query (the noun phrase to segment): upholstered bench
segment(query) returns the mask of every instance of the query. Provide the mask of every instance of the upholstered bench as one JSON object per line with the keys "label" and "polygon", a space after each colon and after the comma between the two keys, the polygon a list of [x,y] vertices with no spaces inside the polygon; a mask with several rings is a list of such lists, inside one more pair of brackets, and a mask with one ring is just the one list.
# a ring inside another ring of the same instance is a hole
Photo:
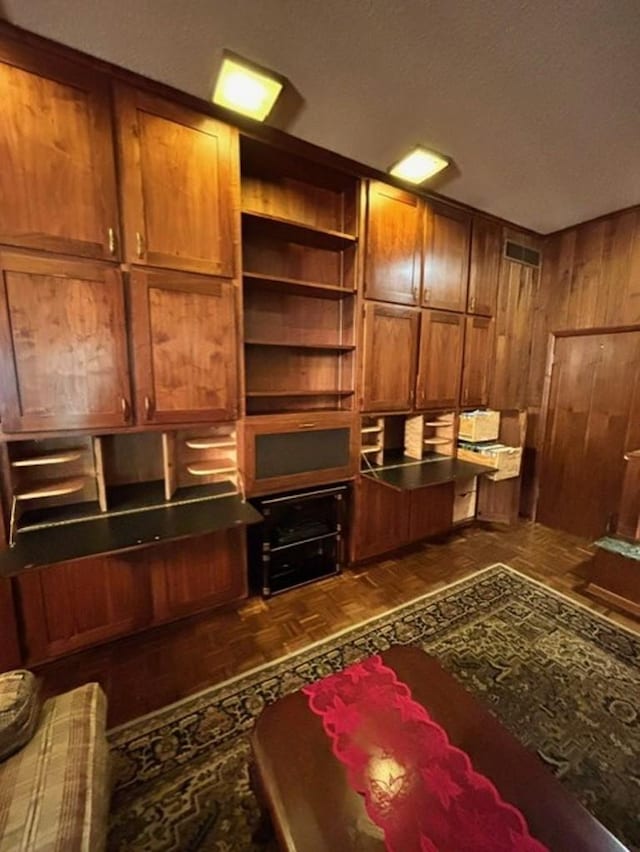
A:
{"label": "upholstered bench", "polygon": [[106,727],[106,698],[98,684],[88,684],[44,702],[33,736],[27,744],[0,764],[0,852],[53,852],[60,849],[66,852],[99,852],[105,848],[110,790],[109,756],[105,733]]}

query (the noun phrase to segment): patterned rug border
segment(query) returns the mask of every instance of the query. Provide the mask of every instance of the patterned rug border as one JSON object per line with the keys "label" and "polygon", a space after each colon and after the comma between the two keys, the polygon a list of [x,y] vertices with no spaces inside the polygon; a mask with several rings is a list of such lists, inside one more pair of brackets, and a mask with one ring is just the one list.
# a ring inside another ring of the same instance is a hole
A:
{"label": "patterned rug border", "polygon": [[111,742],[127,729],[137,727],[159,715],[173,714],[182,707],[199,701],[213,690],[221,691],[244,679],[249,679],[272,667],[277,668],[295,656],[308,653],[326,644],[331,645],[338,639],[348,633],[358,631],[377,621],[386,621],[396,612],[414,606],[436,595],[446,594],[460,585],[479,580],[485,573],[501,569],[582,610],[591,617],[628,634],[634,638],[640,640],[640,626],[637,630],[621,624],[569,595],[554,588],[505,563],[497,562],[443,586],[425,593],[374,616],[344,628],[321,639],[256,666],[225,680],[214,683],[196,692],[112,728],[106,731]]}

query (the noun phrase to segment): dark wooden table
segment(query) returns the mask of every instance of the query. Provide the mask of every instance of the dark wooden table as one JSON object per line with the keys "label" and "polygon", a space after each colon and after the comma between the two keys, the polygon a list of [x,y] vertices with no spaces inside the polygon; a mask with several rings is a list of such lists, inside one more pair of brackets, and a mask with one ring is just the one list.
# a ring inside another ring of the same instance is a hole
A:
{"label": "dark wooden table", "polygon": [[[385,848],[381,832],[367,817],[362,797],[349,786],[343,766],[334,756],[320,718],[309,709],[306,696],[298,691],[267,707],[257,721],[252,737],[256,791],[264,804],[282,849],[300,852],[379,852]],[[447,732],[452,744],[468,753],[476,770],[491,779],[505,800],[519,808],[526,818],[532,834],[554,852],[622,852],[626,849],[550,774],[535,754],[523,748],[487,710],[432,658],[416,647],[397,646],[382,654],[382,658],[412,690],[413,696]]]}

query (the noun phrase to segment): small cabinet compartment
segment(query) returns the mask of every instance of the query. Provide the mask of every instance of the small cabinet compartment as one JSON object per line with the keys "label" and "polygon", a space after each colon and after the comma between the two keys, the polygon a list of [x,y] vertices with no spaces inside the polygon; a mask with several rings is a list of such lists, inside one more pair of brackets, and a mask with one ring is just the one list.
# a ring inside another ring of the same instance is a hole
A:
{"label": "small cabinet compartment", "polygon": [[65,430],[125,426],[131,422],[130,386],[123,288],[120,271],[110,264],[1,251],[0,259],[0,385],[3,389],[2,426],[8,432]]}
{"label": "small cabinet compartment", "polygon": [[236,211],[233,202],[233,187],[237,183],[238,165],[238,136],[234,129],[210,117],[135,89],[117,85],[116,96],[126,258],[128,262],[229,277],[234,274],[234,241],[237,237]]}
{"label": "small cabinet compartment", "polygon": [[454,482],[448,482],[438,485],[417,489],[409,493],[409,537],[411,541],[415,541],[432,536],[445,534],[451,529],[452,523],[454,499]]}
{"label": "small cabinet compartment", "polygon": [[383,464],[385,444],[385,417],[366,416],[361,419],[361,427],[360,431],[361,439],[360,451],[361,459],[361,466],[365,468],[375,464],[379,466]]}
{"label": "small cabinet compartment", "polygon": [[477,489],[478,477],[474,477],[467,479],[459,480],[454,483],[453,524],[459,524],[468,523],[475,518],[477,502]]}
{"label": "small cabinet compartment", "polygon": [[162,437],[165,469],[165,495],[167,500],[197,492],[199,486],[209,486],[208,491],[214,490],[220,494],[242,492],[238,471],[238,455],[235,423],[192,430],[164,433]]}
{"label": "small cabinet compartment", "polygon": [[494,320],[484,317],[466,316],[466,323],[464,353],[464,358],[461,401],[463,406],[486,406],[488,402],[492,364],[494,337]]}
{"label": "small cabinet compartment", "polygon": [[408,410],[412,407],[415,391],[416,367],[420,314],[419,310],[369,302],[364,306],[363,396],[362,407],[363,411],[379,411]]}
{"label": "small cabinet compartment", "polygon": [[371,181],[368,187],[367,231],[364,280],[366,298],[416,306],[419,302],[422,267],[422,249],[423,203],[418,196],[381,182]]}
{"label": "small cabinet compartment", "polygon": [[416,384],[416,407],[423,409],[434,408],[454,407],[458,405],[461,379],[464,332],[464,317],[459,314],[441,311],[422,310],[421,321],[418,372]]}
{"label": "small cabinet compartment", "polygon": [[235,289],[231,282],[219,278],[164,271],[136,270],[131,273],[129,287],[136,379],[136,407],[140,423],[184,423],[236,419],[238,406]]}
{"label": "small cabinet compartment", "polygon": [[407,417],[405,423],[405,444],[404,451],[406,456],[420,460],[426,457],[451,457],[455,455],[456,416],[454,411],[446,413],[428,413]]}
{"label": "small cabinet compartment", "polygon": [[498,222],[477,215],[473,217],[469,282],[468,307],[469,313],[495,317],[497,305],[498,286],[502,253],[502,225]]}
{"label": "small cabinet compartment", "polygon": [[288,488],[335,481],[353,476],[356,472],[357,456],[357,433],[352,415],[343,414],[310,413],[306,415],[282,415],[278,417],[250,418],[244,422],[244,475],[248,494],[263,494]]}
{"label": "small cabinet compartment", "polygon": [[464,211],[440,203],[430,202],[427,208],[423,292],[423,306],[447,310],[464,312],[467,302],[471,224],[470,216]]}
{"label": "small cabinet compartment", "polygon": [[251,531],[252,543],[251,551],[252,569],[255,585],[267,596],[340,572],[343,560],[346,486],[337,487],[255,500],[254,504],[264,517],[264,523]]}

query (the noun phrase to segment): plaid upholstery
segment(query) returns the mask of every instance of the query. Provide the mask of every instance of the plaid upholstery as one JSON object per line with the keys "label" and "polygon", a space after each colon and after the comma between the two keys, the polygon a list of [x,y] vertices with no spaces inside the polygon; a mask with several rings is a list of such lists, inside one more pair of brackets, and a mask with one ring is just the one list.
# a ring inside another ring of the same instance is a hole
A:
{"label": "plaid upholstery", "polygon": [[99,852],[105,848],[110,787],[109,780],[108,750],[105,733],[106,721],[106,699],[98,684],[89,684],[45,702],[33,739],[24,748],[0,765],[0,851],[9,852]]}
{"label": "plaid upholstery", "polygon": [[33,674],[25,670],[19,670],[0,674],[0,762],[27,744],[33,735],[40,713],[39,684]]}

